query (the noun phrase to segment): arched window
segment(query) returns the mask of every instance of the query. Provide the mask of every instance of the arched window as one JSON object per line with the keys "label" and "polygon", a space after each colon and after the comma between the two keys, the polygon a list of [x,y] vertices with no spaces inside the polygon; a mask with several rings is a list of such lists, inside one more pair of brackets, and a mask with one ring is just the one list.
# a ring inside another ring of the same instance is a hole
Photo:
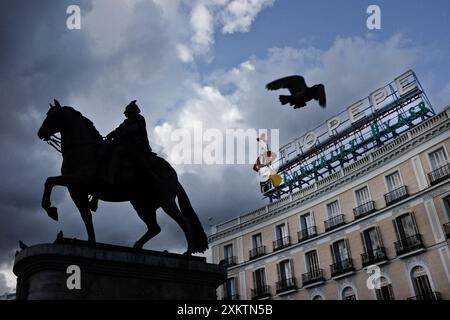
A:
{"label": "arched window", "polygon": [[379,283],[380,287],[376,290],[376,295],[378,300],[394,300],[393,289],[392,291],[392,286],[389,281],[386,277],[382,277],[379,279]]}
{"label": "arched window", "polygon": [[415,266],[411,271],[411,276],[415,293],[417,295],[412,299],[421,300],[436,300],[440,298],[440,294],[433,292],[428,276],[425,269],[421,266]]}
{"label": "arched window", "polygon": [[311,299],[314,300],[324,300],[322,296],[320,295],[316,295]]}
{"label": "arched window", "polygon": [[356,300],[356,295],[352,287],[346,287],[342,292],[342,299],[345,300]]}

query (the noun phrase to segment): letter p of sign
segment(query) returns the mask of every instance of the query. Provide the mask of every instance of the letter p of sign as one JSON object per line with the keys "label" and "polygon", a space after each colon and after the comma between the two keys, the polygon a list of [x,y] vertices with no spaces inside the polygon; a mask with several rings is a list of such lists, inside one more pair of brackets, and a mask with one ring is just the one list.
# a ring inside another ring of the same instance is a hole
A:
{"label": "letter p of sign", "polygon": [[70,15],[67,19],[66,21],[66,25],[69,30],[80,30],[81,28],[81,11],[79,6],[77,5],[71,5],[67,7],[66,13]]}
{"label": "letter p of sign", "polygon": [[67,269],[66,273],[71,275],[67,278],[66,285],[69,290],[81,290],[81,271],[79,266],[75,265],[69,265]]}

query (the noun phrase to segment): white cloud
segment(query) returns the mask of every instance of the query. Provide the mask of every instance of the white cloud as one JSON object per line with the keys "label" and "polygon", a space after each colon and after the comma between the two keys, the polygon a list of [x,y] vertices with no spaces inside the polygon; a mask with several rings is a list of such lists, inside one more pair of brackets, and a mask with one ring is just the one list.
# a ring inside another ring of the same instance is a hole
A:
{"label": "white cloud", "polygon": [[190,57],[187,53],[186,47],[189,46],[194,55],[206,56],[207,57],[211,54],[211,50],[214,43],[214,37],[216,29],[220,29],[223,34],[232,34],[238,32],[248,32],[253,22],[261,10],[273,4],[275,0],[198,0],[193,3],[186,3],[190,8],[190,19],[189,24],[193,34],[179,55],[180,59],[184,62],[191,62]]}
{"label": "white cloud", "polygon": [[190,24],[194,34],[191,38],[192,45],[194,50],[199,53],[207,53],[214,42],[213,36],[214,34],[213,16],[206,6],[201,3],[196,3],[191,11]]}
{"label": "white cloud", "polygon": [[248,32],[250,29],[252,23],[260,11],[264,8],[273,4],[274,0],[232,0],[225,7],[220,14],[220,17],[222,21],[222,32],[226,34],[228,33],[243,32]]}

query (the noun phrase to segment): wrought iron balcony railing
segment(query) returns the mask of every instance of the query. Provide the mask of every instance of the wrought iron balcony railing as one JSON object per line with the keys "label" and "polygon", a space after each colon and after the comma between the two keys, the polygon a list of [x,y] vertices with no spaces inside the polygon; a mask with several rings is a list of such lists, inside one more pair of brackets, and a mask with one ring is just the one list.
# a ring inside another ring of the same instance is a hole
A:
{"label": "wrought iron balcony railing", "polygon": [[407,300],[442,300],[442,298],[440,292],[435,292],[429,291],[431,292],[426,292],[416,296],[412,297],[408,297]]}
{"label": "wrought iron balcony railing", "polygon": [[266,285],[262,285],[264,286],[256,287],[255,289],[251,289],[251,295],[253,300],[265,298],[271,296],[270,286]]}
{"label": "wrought iron balcony railing", "polygon": [[398,240],[400,241],[395,242],[395,247],[397,255],[401,255],[415,250],[423,248],[424,246],[421,235],[419,234],[415,234],[415,235],[402,239]]}
{"label": "wrought iron balcony railing", "polygon": [[450,222],[448,223],[447,223],[443,225],[443,229],[447,239],[450,239]]}
{"label": "wrought iron balcony railing", "polygon": [[378,249],[361,254],[363,267],[364,267],[380,262],[387,260],[387,257],[386,252],[384,247],[383,247],[378,248]]}
{"label": "wrought iron balcony railing", "polygon": [[220,261],[219,264],[221,264],[225,267],[229,267],[233,266],[237,264],[237,257],[235,256],[229,256],[231,257],[227,257]]}
{"label": "wrought iron balcony railing", "polygon": [[279,293],[284,292],[290,290],[296,289],[297,287],[295,278],[286,278],[288,279],[283,279],[277,282],[276,283],[276,292]]}
{"label": "wrought iron balcony railing", "polygon": [[439,183],[449,178],[450,176],[450,163],[449,163],[429,173],[428,175],[431,185],[434,185]]}
{"label": "wrought iron balcony railing", "polygon": [[250,260],[255,259],[259,257],[264,256],[266,253],[266,246],[262,246],[255,248],[249,251],[249,254]]}
{"label": "wrought iron balcony railing", "polygon": [[287,236],[273,241],[273,249],[274,251],[279,250],[291,245],[290,238],[291,237]]}
{"label": "wrought iron balcony railing", "polygon": [[324,274],[324,270],[319,268],[320,269],[313,269],[309,272],[302,274],[302,280],[303,286],[305,286],[313,284],[319,282],[325,281]]}
{"label": "wrought iron balcony railing", "polygon": [[339,215],[335,216],[325,221],[324,222],[325,227],[325,231],[329,231],[333,229],[337,228],[345,224],[344,217],[343,213]]}
{"label": "wrought iron balcony railing", "polygon": [[316,226],[312,226],[306,229],[298,231],[298,242],[301,242],[314,237],[317,236],[317,230]]}
{"label": "wrought iron balcony railing", "polygon": [[388,206],[400,201],[408,197],[409,195],[406,186],[402,186],[384,195],[386,206]]}
{"label": "wrought iron balcony railing", "polygon": [[333,277],[347,273],[355,270],[354,268],[352,259],[344,259],[344,260],[337,262],[331,265],[330,266],[331,272],[331,276]]}
{"label": "wrought iron balcony railing", "polygon": [[369,201],[353,209],[353,211],[355,219],[358,219],[368,215],[376,211],[375,206],[375,202],[373,201]]}

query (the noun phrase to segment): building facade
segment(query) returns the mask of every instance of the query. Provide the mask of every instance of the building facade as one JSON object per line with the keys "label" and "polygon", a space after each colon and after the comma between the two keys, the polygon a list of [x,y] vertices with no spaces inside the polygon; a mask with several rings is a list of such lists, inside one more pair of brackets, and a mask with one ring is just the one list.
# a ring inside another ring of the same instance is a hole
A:
{"label": "building facade", "polygon": [[218,299],[331,299],[336,300],[347,299],[384,300],[397,299],[450,299],[450,135],[450,106],[442,112],[437,114],[362,157],[358,160],[309,186],[254,211],[213,227],[209,238],[214,263],[221,263],[227,265],[228,281],[218,289]]}

